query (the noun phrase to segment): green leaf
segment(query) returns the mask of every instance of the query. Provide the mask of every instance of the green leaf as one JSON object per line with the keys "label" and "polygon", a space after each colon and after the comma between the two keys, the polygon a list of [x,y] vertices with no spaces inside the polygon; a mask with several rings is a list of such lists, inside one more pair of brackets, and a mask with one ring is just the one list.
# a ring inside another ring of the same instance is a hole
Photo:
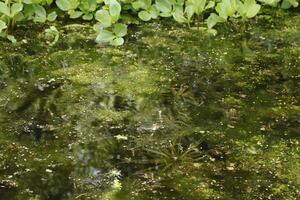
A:
{"label": "green leaf", "polygon": [[72,7],[71,1],[69,0],[56,0],[56,4],[61,10],[66,11],[70,10]]}
{"label": "green leaf", "polygon": [[119,16],[121,12],[121,6],[117,1],[113,0],[111,0],[109,7],[109,12],[112,17],[119,17]]}
{"label": "green leaf", "polygon": [[116,36],[121,37],[125,36],[127,33],[127,26],[124,24],[118,23],[116,24],[115,24],[113,28],[113,32],[114,32]]}
{"label": "green leaf", "polygon": [[219,16],[223,18],[223,19],[227,19],[229,17],[233,17],[237,10],[237,4],[236,0],[222,0],[222,2],[218,3],[215,9],[218,12]]}
{"label": "green leaf", "polygon": [[156,7],[157,6],[152,5],[150,8],[149,10],[148,8],[149,13],[151,14],[151,18],[154,19],[158,18],[159,14],[159,12]]}
{"label": "green leaf", "polygon": [[151,20],[151,14],[149,12],[145,11],[142,11],[138,13],[138,17],[142,20],[144,21],[148,21]]}
{"label": "green leaf", "polygon": [[88,14],[83,15],[82,19],[84,20],[88,20],[89,21],[93,19],[93,14],[92,13],[88,13]]}
{"label": "green leaf", "polygon": [[46,11],[44,7],[40,5],[36,4],[34,6],[34,11],[35,15],[34,20],[35,22],[39,22],[43,23],[47,20]]}
{"label": "green leaf", "polygon": [[193,11],[197,14],[199,15],[200,14],[203,12],[206,4],[206,0],[187,0],[186,4],[187,6],[191,6],[193,7]]}
{"label": "green leaf", "polygon": [[13,43],[16,43],[17,41],[13,35],[7,35],[7,39]]}
{"label": "green leaf", "polygon": [[20,12],[21,12],[23,8],[23,4],[21,3],[14,3],[11,7],[11,12],[10,16],[13,17]]}
{"label": "green leaf", "polygon": [[83,0],[85,1],[81,1],[79,6],[80,10],[84,12],[85,13],[92,12],[96,10],[97,6],[97,1],[95,0]]}
{"label": "green leaf", "polygon": [[194,11],[193,6],[190,5],[185,7],[185,12],[187,16],[188,20],[189,19],[190,21],[193,16],[195,12]]}
{"label": "green leaf", "polygon": [[172,9],[172,4],[170,0],[156,0],[156,3],[155,3],[157,10],[158,10],[163,13],[171,13]]}
{"label": "green leaf", "polygon": [[96,39],[96,42],[99,43],[111,42],[115,37],[115,35],[110,31],[105,30],[101,30],[98,35]]}
{"label": "green leaf", "polygon": [[142,9],[146,10],[150,7],[152,2],[150,1],[152,0],[139,0],[137,1],[136,1],[132,3],[132,7],[136,10]]}
{"label": "green leaf", "polygon": [[177,22],[182,23],[187,22],[187,20],[184,16],[183,10],[182,6],[176,6],[174,11],[172,13],[173,17]]}
{"label": "green leaf", "polygon": [[76,19],[82,16],[83,12],[80,11],[70,10],[69,9],[68,13],[71,19]]}
{"label": "green leaf", "polygon": [[112,19],[108,11],[106,10],[98,10],[95,14],[95,19],[100,22],[102,27],[107,28],[105,27],[110,27],[112,23]]}
{"label": "green leaf", "polygon": [[111,45],[116,46],[120,46],[124,44],[124,39],[120,37],[118,37],[114,39],[110,42]]}
{"label": "green leaf", "polygon": [[0,2],[0,13],[2,13],[8,16],[10,16],[10,10],[8,6],[3,2]]}
{"label": "green leaf", "polygon": [[5,29],[7,28],[7,26],[5,22],[1,20],[0,21],[0,32]]}
{"label": "green leaf", "polygon": [[299,3],[295,0],[283,0],[281,6],[281,8],[286,9],[288,9],[293,6],[294,7],[298,7]]}
{"label": "green leaf", "polygon": [[45,30],[45,37],[47,41],[47,43],[51,46],[52,46],[57,43],[57,42],[59,39],[59,32],[55,26],[51,26],[51,27]]}
{"label": "green leaf", "polygon": [[205,9],[209,9],[214,7],[215,6],[215,2],[213,1],[209,1],[205,8]]}
{"label": "green leaf", "polygon": [[255,16],[256,16],[259,11],[261,6],[258,4],[257,4],[255,0],[245,0],[244,4],[243,2],[242,4],[239,0],[238,3],[238,9],[237,9],[240,15],[244,18],[251,18]]}
{"label": "green leaf", "polygon": [[57,15],[55,11],[51,12],[49,15],[48,13],[47,20],[51,22],[55,21],[55,20],[57,17]]}
{"label": "green leaf", "polygon": [[251,4],[247,5],[248,10],[247,11],[247,15],[246,13],[247,18],[251,18],[255,16],[256,16],[259,11],[261,7],[259,4],[256,4],[255,0],[246,0],[245,5],[247,1],[248,2],[250,2],[248,3],[252,2]]}
{"label": "green leaf", "polygon": [[215,13],[211,13],[207,20],[207,25],[209,29],[210,29],[217,24],[217,23],[222,22],[225,20],[216,14]]}

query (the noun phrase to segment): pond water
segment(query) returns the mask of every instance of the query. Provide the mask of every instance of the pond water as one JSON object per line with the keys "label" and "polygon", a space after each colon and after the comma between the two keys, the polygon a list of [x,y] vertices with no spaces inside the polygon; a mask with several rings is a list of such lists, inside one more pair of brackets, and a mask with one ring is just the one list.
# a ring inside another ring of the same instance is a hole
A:
{"label": "pond water", "polygon": [[0,199],[58,200],[63,199],[145,200],[152,199],[198,200],[203,199],[242,200],[300,200],[300,194],[300,15],[298,10],[289,13],[279,12],[276,16],[262,15],[255,21],[220,27],[218,36],[211,36],[196,25],[190,29],[164,21],[130,26],[130,33],[124,46],[118,48],[106,46],[96,46],[90,36],[91,29],[89,25],[70,24],[60,27],[61,38],[54,47],[46,47],[42,32],[44,28],[34,25],[20,25],[16,34],[22,41],[15,45],[1,41],[0,58]]}

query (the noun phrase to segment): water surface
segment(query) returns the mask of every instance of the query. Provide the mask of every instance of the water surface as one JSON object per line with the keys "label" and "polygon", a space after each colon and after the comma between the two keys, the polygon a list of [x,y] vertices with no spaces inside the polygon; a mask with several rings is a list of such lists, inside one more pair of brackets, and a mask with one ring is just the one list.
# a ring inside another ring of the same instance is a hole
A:
{"label": "water surface", "polygon": [[244,200],[300,200],[300,150],[299,146],[300,132],[300,80],[300,14],[296,11],[289,13],[278,13],[274,19],[262,14],[256,21],[219,27],[219,34],[213,37],[195,25],[191,29],[163,21],[130,26],[130,32],[124,47],[96,46],[91,37],[85,37],[92,32],[90,26],[74,25],[61,26],[61,38],[54,47],[46,47],[42,33],[43,27],[22,25],[15,34],[26,38],[16,46],[1,40],[0,58],[0,199],[32,199],[36,200],[83,199],[139,200],[156,199],[197,200],[201,199]]}

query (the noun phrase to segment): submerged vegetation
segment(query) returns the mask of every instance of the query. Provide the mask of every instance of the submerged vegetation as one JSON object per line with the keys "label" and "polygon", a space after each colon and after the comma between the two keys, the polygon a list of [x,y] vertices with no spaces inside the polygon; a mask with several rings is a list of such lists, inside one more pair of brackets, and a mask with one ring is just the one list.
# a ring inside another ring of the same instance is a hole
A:
{"label": "submerged vegetation", "polygon": [[[19,200],[165,200],[300,200],[300,9],[296,0],[210,0],[29,0],[0,0],[0,69],[0,199]],[[162,20],[166,17],[174,20]],[[94,45],[95,40],[101,45]]]}
{"label": "submerged vegetation", "polygon": [[[299,146],[300,80],[300,22],[299,11],[270,10],[245,26],[242,22],[236,22],[234,26],[220,26],[218,35],[213,37],[205,30],[193,27],[189,30],[170,21],[163,21],[134,25],[129,30],[128,41],[121,47],[101,46],[95,47],[93,37],[86,37],[94,32],[90,23],[70,24],[57,23],[55,28],[50,28],[45,37],[41,32],[45,26],[21,23],[15,33],[16,38],[23,38],[16,45],[2,40],[0,51],[0,199],[58,200],[63,199],[143,200],[156,199],[197,200],[201,199],[244,200],[298,200],[300,196],[300,150]],[[120,40],[119,28],[115,27],[114,40]],[[55,41],[50,47],[45,41]]]}
{"label": "submerged vegetation", "polygon": [[[94,30],[97,32],[96,43],[108,43],[115,46],[123,45],[124,41],[123,37],[127,34],[127,26],[132,20],[128,21],[128,17],[135,17],[143,21],[149,21],[160,17],[165,18],[167,17],[172,18],[179,23],[185,23],[189,25],[194,21],[199,21],[199,19],[206,22],[208,28],[208,32],[216,34],[216,30],[212,29],[217,23],[222,23],[227,21],[231,21],[236,18],[240,18],[244,21],[257,15],[260,11],[262,6],[280,7],[283,9],[288,9],[292,7],[298,7],[298,0],[259,0],[257,3],[256,0],[158,0],[0,0],[0,36],[7,38],[12,42],[16,42],[13,32],[17,24],[26,21],[32,21],[36,23],[54,22],[58,16],[63,18],[67,16],[72,19],[80,19],[94,22]],[[46,33],[53,32],[55,26],[51,26],[51,28],[46,30]],[[50,44],[57,41],[57,33],[55,38]]]}

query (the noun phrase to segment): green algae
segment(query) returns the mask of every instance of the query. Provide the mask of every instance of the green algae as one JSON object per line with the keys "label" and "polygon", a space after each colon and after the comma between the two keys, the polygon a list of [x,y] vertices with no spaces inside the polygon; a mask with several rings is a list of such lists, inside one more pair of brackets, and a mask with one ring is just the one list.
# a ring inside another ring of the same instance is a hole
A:
{"label": "green algae", "polygon": [[215,38],[196,27],[190,30],[164,21],[132,26],[133,33],[123,47],[95,46],[91,38],[84,37],[93,30],[87,25],[71,25],[61,26],[62,34],[59,42],[51,48],[42,42],[36,42],[35,38],[44,39],[39,27],[31,30],[23,24],[24,30],[17,34],[28,35],[23,42],[16,45],[5,43],[0,49],[1,88],[0,93],[0,190],[1,198],[10,199],[178,199],[250,199],[282,199],[295,200],[300,198],[299,156],[299,121],[300,23],[293,23],[300,20],[299,13],[278,13],[276,20],[267,20],[263,17],[248,25],[236,24],[226,27]]}

